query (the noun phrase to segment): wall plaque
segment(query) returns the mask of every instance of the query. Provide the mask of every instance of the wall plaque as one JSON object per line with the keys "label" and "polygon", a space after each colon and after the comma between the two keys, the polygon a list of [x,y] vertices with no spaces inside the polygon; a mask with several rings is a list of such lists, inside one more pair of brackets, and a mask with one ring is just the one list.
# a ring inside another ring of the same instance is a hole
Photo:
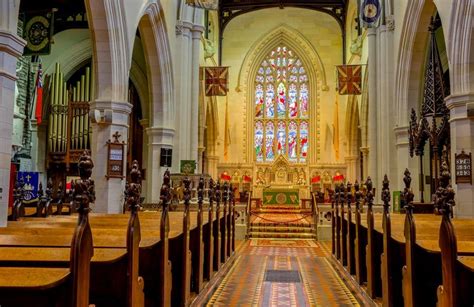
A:
{"label": "wall plaque", "polygon": [[460,154],[455,154],[455,172],[456,184],[461,183],[468,183],[472,185],[472,153],[466,154],[463,149]]}
{"label": "wall plaque", "polygon": [[106,175],[107,179],[112,178],[119,178],[123,179],[124,167],[125,143],[118,141],[121,135],[117,132],[113,135],[114,141],[107,141],[108,148],[107,163],[107,173]]}

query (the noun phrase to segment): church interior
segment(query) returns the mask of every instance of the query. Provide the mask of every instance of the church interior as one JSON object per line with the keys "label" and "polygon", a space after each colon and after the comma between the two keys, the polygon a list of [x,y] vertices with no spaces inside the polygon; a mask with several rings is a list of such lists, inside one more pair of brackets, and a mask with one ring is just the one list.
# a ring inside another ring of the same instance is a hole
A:
{"label": "church interior", "polygon": [[130,306],[474,306],[474,195],[472,168],[474,140],[474,0],[0,0],[0,307],[37,306]]}

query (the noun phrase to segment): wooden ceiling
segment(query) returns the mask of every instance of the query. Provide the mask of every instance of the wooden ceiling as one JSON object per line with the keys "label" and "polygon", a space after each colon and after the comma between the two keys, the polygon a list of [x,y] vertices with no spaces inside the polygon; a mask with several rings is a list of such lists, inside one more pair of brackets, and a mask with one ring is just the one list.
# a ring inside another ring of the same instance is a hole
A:
{"label": "wooden ceiling", "polygon": [[221,31],[223,32],[226,26],[233,18],[246,13],[261,9],[278,7],[280,8],[291,7],[295,7],[316,10],[329,14],[338,21],[342,31],[344,30],[345,12],[348,0],[220,0],[220,11],[219,9]]}

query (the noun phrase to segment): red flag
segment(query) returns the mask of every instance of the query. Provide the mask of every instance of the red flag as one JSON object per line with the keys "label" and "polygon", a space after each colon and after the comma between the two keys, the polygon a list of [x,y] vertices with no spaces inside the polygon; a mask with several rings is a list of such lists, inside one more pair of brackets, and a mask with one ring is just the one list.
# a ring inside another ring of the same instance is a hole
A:
{"label": "red flag", "polygon": [[42,69],[42,67],[40,63],[39,66],[36,85],[36,103],[35,116],[38,125],[41,124],[42,120],[42,110],[43,90]]}
{"label": "red flag", "polygon": [[251,182],[252,180],[252,178],[250,176],[246,175],[243,176],[243,181],[246,182]]}
{"label": "red flag", "polygon": [[231,176],[226,173],[228,172],[223,172],[225,173],[222,173],[220,177],[222,181],[223,180],[225,181],[229,181],[231,180]]}
{"label": "red flag", "polygon": [[320,182],[321,177],[319,176],[315,176],[311,179],[311,183],[316,183]]}
{"label": "red flag", "polygon": [[338,81],[338,91],[340,95],[360,95],[362,91],[361,88],[362,75],[361,77],[362,65],[337,65]]}

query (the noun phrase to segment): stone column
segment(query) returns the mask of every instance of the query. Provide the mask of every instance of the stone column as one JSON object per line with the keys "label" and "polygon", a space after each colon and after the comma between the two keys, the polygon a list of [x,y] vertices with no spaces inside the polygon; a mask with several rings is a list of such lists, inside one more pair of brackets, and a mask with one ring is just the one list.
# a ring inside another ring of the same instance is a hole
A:
{"label": "stone column", "polygon": [[450,112],[451,151],[451,165],[452,183],[456,193],[454,212],[457,217],[474,217],[474,205],[473,201],[474,197],[474,186],[467,183],[455,183],[455,158],[455,153],[459,153],[463,150],[467,153],[474,153],[474,118],[472,114],[470,118],[469,113],[474,111],[467,112],[471,109],[474,110],[474,94],[470,94],[458,95],[452,94],[445,99]]}
{"label": "stone column", "polygon": [[367,168],[368,172],[367,175],[372,177],[371,178],[376,188],[379,184],[378,179],[378,166],[377,155],[378,151],[377,142],[377,136],[380,132],[377,126],[377,117],[378,113],[377,108],[378,101],[377,100],[377,78],[379,77],[377,74],[377,42],[376,29],[370,28],[367,35],[368,43],[368,52],[369,56],[368,65],[368,128],[368,153]]}
{"label": "stone column", "polygon": [[173,164],[179,166],[180,160],[188,160],[197,158],[197,154],[193,157],[191,154],[191,145],[192,139],[191,135],[196,132],[192,128],[192,90],[192,76],[193,72],[192,67],[192,53],[191,30],[194,24],[184,21],[178,21],[176,26],[177,42],[179,54],[176,58],[176,63],[177,79],[175,83],[176,97],[177,106],[176,111],[176,130],[175,149],[173,155]]}
{"label": "stone column", "polygon": [[[117,131],[120,135],[119,141],[128,141],[128,122],[132,107],[130,103],[126,101],[101,101],[97,100],[91,102],[91,112],[96,110],[103,114],[106,112],[112,112],[112,118],[110,123],[92,123],[92,135],[91,144],[92,158],[94,163],[93,178],[95,182],[96,200],[93,208],[94,212],[109,213],[121,213],[123,206],[123,193],[125,186],[125,178],[107,178],[107,159],[108,149],[107,142],[113,140],[113,136]],[[124,151],[124,165],[123,176],[125,176],[126,168],[126,162],[127,144]]]}
{"label": "stone column", "polygon": [[191,141],[190,156],[192,160],[196,160],[198,163],[197,169],[197,173],[202,173],[202,162],[201,164],[202,155],[198,155],[199,137],[199,105],[200,91],[199,82],[200,52],[201,36],[204,30],[204,27],[196,25],[194,25],[191,31],[192,35],[192,56],[191,79]]}
{"label": "stone column", "polygon": [[347,180],[348,180],[352,182],[355,182],[356,179],[358,179],[357,173],[358,175],[357,166],[358,156],[347,156],[345,157],[345,161],[347,168],[347,174],[346,172]]}
{"label": "stone column", "polygon": [[[161,148],[173,149],[175,130],[171,128],[159,127],[152,127],[145,130],[148,139],[147,168],[147,177],[146,202],[151,203],[158,203],[160,199],[160,189],[162,181],[162,177],[167,167],[160,167],[160,158]],[[179,169],[179,161],[174,161],[174,154],[172,163],[174,171]]]}
{"label": "stone column", "polygon": [[363,164],[363,174],[361,174],[362,179],[361,177],[362,182],[366,182],[365,181],[368,175],[368,166],[369,148],[367,147],[361,147],[360,150],[362,154]]}
{"label": "stone column", "polygon": [[207,163],[206,170],[209,175],[213,178],[218,178],[217,165],[219,161],[219,156],[213,155],[208,155],[207,158]]}
{"label": "stone column", "polygon": [[13,118],[15,99],[16,66],[18,57],[22,54],[25,41],[16,35],[16,28],[18,15],[19,1],[6,1],[1,3],[0,8],[0,227],[5,227],[7,222],[10,180],[10,169],[12,149]]}

